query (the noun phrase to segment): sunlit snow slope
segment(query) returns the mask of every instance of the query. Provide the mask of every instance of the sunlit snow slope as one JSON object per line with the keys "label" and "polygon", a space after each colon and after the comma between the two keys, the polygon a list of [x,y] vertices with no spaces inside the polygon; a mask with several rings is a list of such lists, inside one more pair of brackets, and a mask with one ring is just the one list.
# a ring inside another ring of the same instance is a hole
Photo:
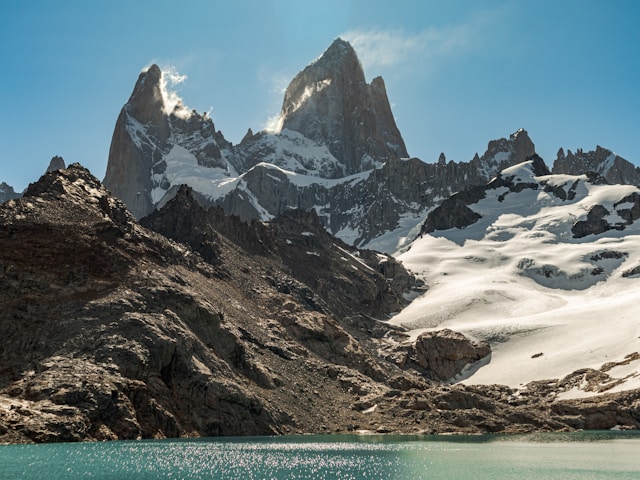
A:
{"label": "sunlit snow slope", "polygon": [[[640,355],[631,355],[640,351],[640,224],[640,191],[634,186],[606,185],[586,176],[551,175],[535,176],[531,161],[503,171],[499,182],[494,181],[488,185],[483,198],[467,207],[482,216],[478,221],[466,227],[435,231],[415,240],[409,249],[398,256],[409,269],[423,276],[430,287],[428,291],[395,317],[392,322],[412,329],[415,336],[424,330],[449,328],[475,338],[490,341],[492,356],[470,369],[463,383],[496,383],[517,386],[535,380],[560,378],[582,368],[598,369],[608,362],[627,363],[606,370],[610,378],[599,389],[611,391],[640,387]],[[576,238],[577,225],[606,231]],[[562,393],[566,397],[587,395],[584,381],[582,386]]]}

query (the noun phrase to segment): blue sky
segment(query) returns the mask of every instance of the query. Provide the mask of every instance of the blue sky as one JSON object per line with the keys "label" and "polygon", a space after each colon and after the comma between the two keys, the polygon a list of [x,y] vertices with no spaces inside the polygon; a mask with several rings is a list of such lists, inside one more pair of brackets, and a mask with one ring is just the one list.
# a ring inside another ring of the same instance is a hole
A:
{"label": "blue sky", "polygon": [[384,77],[395,117],[411,155],[433,163],[443,151],[449,160],[466,161],[485,150],[488,140],[506,136],[520,128],[527,129],[541,156],[551,165],[558,148],[592,150],[599,143],[635,163],[640,162],[640,81],[640,1],[538,0],[532,1],[376,1],[372,0],[272,1],[177,1],[3,0],[0,5],[0,45],[3,70],[0,78],[3,112],[0,116],[0,179],[21,190],[41,175],[53,155],[62,155],[67,163],[80,162],[102,180],[104,176],[111,137],[118,113],[128,98],[141,69],[153,63],[174,68],[188,79],[174,88],[188,106],[202,112],[209,111],[216,126],[229,140],[237,144],[249,127],[259,131],[279,112],[285,87],[297,72],[320,55],[338,35],[352,42],[360,57],[368,80],[379,75]]}

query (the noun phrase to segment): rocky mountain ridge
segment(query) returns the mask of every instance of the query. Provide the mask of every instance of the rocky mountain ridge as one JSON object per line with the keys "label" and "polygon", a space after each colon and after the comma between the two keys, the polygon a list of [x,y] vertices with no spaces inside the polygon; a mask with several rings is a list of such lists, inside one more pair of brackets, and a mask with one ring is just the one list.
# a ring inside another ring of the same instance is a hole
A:
{"label": "rocky mountain ridge", "polygon": [[[425,234],[453,228],[466,228],[482,218],[482,215],[472,210],[473,206],[490,195],[491,191],[501,191],[498,201],[503,202],[510,192],[518,193],[526,189],[543,192],[566,202],[579,202],[588,190],[581,184],[596,185],[609,185],[606,178],[591,170],[585,174],[564,176],[557,173],[553,175],[539,155],[534,155],[521,165],[503,170],[491,181],[484,185],[471,188],[456,193],[444,201],[427,216],[420,233]],[[591,235],[597,235],[612,230],[622,231],[640,217],[640,190],[636,188],[625,188],[620,185],[618,198],[613,202],[591,204],[584,215],[576,215],[571,228],[573,238],[577,239]]]}
{"label": "rocky mountain ridge", "polygon": [[[167,202],[183,183],[189,185],[202,207],[220,205],[228,215],[238,215],[243,221],[268,220],[292,208],[315,210],[325,229],[349,244],[393,253],[416,233],[427,213],[452,194],[473,185],[483,185],[503,169],[522,162],[535,153],[535,147],[525,130],[521,129],[506,138],[490,141],[485,152],[466,162],[447,161],[443,153],[438,162],[430,164],[409,156],[392,114],[382,78],[367,83],[356,53],[348,42],[337,38],[321,56],[295,76],[285,93],[278,130],[274,132],[249,132],[239,145],[232,145],[213,126],[211,119],[188,110],[179,102],[172,108],[166,100],[167,94],[161,71],[156,65],[142,73],[116,124],[104,184],[130,208],[136,218],[142,218]],[[559,161],[556,171],[568,173],[568,165]]]}
{"label": "rocky mountain ridge", "polygon": [[578,149],[575,154],[569,149],[565,156],[564,149],[560,148],[553,165],[552,172],[562,174],[579,175],[588,172],[592,172],[596,173],[605,179],[609,184],[627,184],[640,186],[640,169],[621,157],[609,150],[598,145],[594,151],[584,152],[582,149]]}
{"label": "rocky mountain ridge", "polygon": [[[16,192],[13,187],[4,182],[0,183],[0,204],[10,200],[20,198],[23,194],[23,192]],[[65,168],[65,163],[63,158],[57,155],[52,157],[48,166],[44,173],[56,170]]]}
{"label": "rocky mountain ridge", "polygon": [[[472,186],[485,184],[504,168],[521,163],[535,153],[535,147],[525,130],[518,130],[508,137],[490,141],[485,152],[466,162],[447,161],[444,154],[433,164],[409,156],[392,114],[383,80],[377,77],[368,84],[355,51],[348,42],[337,38],[322,55],[296,75],[285,93],[278,127],[275,132],[249,132],[237,146],[228,142],[207,115],[188,109],[174,93],[168,91],[168,78],[155,64],[142,72],[115,125],[104,184],[140,219],[165,204],[183,184],[190,185],[202,206],[220,205],[228,215],[238,215],[243,221],[268,220],[291,208],[314,209],[327,230],[349,244],[394,253],[418,232],[427,213],[452,194]],[[612,183],[640,185],[638,170],[633,164],[599,146],[591,152],[560,150],[552,168],[553,173],[575,174],[595,171]],[[0,198],[15,197],[8,186],[3,186]]]}
{"label": "rocky mountain ridge", "polygon": [[[28,188],[23,198],[0,204],[0,337],[0,441],[68,441],[215,435],[249,435],[362,431],[408,433],[526,431],[640,426],[640,403],[632,392],[581,400],[558,400],[545,383],[518,390],[497,386],[472,387],[439,383],[488,352],[486,345],[471,345],[463,336],[445,332],[423,336],[413,345],[402,329],[377,320],[400,302],[398,292],[410,285],[401,265],[372,253],[357,252],[325,233],[314,214],[294,212],[267,225],[243,223],[222,215],[219,210],[195,208],[203,218],[195,231],[181,212],[194,210],[195,198],[183,187],[171,202],[146,220],[190,244],[177,243],[136,223],[129,211],[80,165],[50,172]],[[321,288],[328,266],[332,276],[345,277],[351,288]],[[306,264],[286,263],[293,251],[297,259],[308,257]],[[577,381],[573,377],[559,380],[558,385]],[[298,267],[313,271],[308,277]],[[309,288],[313,276],[319,284]]]}

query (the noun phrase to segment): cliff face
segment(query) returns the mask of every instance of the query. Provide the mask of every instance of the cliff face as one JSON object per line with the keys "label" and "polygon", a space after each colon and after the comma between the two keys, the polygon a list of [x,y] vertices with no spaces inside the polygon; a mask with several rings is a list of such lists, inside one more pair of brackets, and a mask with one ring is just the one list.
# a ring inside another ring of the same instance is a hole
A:
{"label": "cliff face", "polygon": [[291,82],[285,93],[280,120],[282,128],[296,131],[317,142],[328,146],[329,150],[342,164],[342,172],[334,172],[334,176],[344,176],[370,169],[389,160],[408,157],[405,145],[392,114],[383,79],[379,76],[367,85],[362,67],[352,46],[341,39],[336,39],[321,57],[301,71]]}
{"label": "cliff face", "polygon": [[213,123],[209,117],[188,109],[179,100],[170,101],[163,73],[157,65],[153,65],[140,74],[130,98],[121,110],[114,129],[104,183],[114,194],[124,202],[137,219],[150,213],[172,185],[166,174],[171,151],[179,154],[183,148],[193,155],[195,165],[225,170],[230,167],[219,149],[229,145],[220,133],[216,132]]}

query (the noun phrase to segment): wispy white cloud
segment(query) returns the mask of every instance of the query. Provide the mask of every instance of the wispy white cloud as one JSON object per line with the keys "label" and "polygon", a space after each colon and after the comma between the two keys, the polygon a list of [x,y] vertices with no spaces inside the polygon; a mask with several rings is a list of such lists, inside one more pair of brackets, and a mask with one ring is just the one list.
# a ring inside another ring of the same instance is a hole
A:
{"label": "wispy white cloud", "polygon": [[184,104],[182,99],[174,89],[179,85],[185,82],[188,78],[186,75],[180,74],[175,66],[166,66],[161,68],[162,72],[161,83],[161,93],[163,97],[164,107],[167,114],[173,113],[176,115],[184,118],[190,116],[190,110]]}
{"label": "wispy white cloud", "polygon": [[490,37],[493,31],[492,27],[503,13],[497,11],[474,16],[462,23],[438,27],[430,26],[418,32],[409,32],[402,30],[357,29],[343,33],[341,37],[350,42],[356,51],[365,69],[369,71],[394,67],[408,67],[420,65],[438,60],[466,54],[482,47],[486,39]]}
{"label": "wispy white cloud", "polygon": [[275,71],[266,67],[260,67],[257,73],[259,81],[266,86],[269,98],[269,110],[279,112],[269,116],[265,122],[261,126],[262,129],[272,133],[279,133],[282,126],[282,120],[280,112],[283,97],[290,82],[293,77],[291,73],[283,70]]}
{"label": "wispy white cloud", "polygon": [[186,81],[188,77],[180,73],[175,66],[167,66],[162,69],[163,77],[167,85],[172,87],[180,84]]}

